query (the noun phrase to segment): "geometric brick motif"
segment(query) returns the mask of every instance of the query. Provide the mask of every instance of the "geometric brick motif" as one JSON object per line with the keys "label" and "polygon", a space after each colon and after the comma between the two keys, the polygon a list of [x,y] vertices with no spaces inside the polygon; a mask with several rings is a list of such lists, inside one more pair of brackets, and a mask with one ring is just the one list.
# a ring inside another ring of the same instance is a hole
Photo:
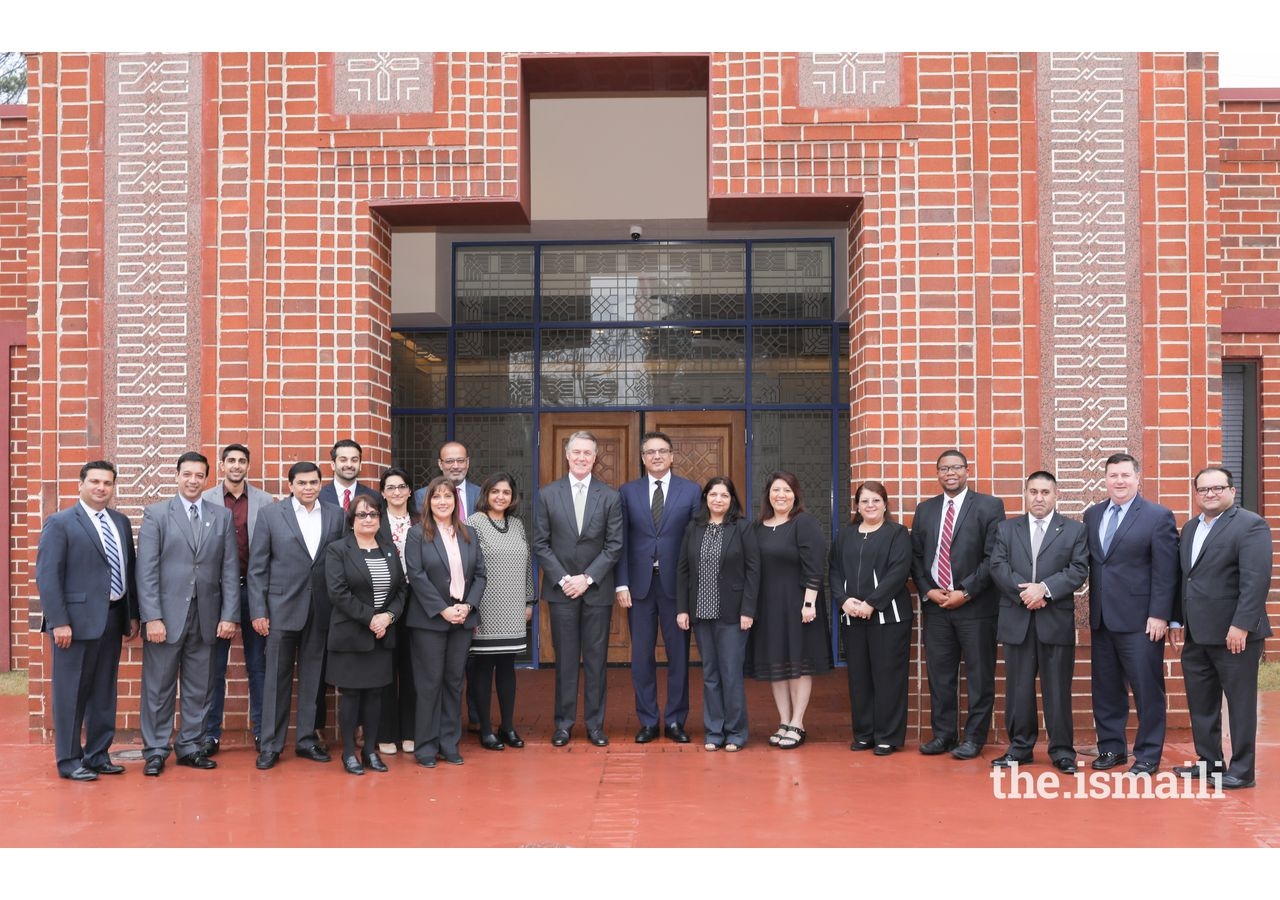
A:
{"label": "geometric brick motif", "polygon": [[432,69],[433,53],[384,53],[335,53],[333,66],[334,111],[339,114],[431,113],[434,109],[433,73]]}
{"label": "geometric brick motif", "polygon": [[127,514],[172,491],[172,465],[184,450],[199,446],[200,235],[201,69],[198,56],[113,54],[107,57],[104,240],[105,249],[104,294],[107,324],[104,383],[107,412],[104,418],[104,446],[119,468],[118,507]]}
{"label": "geometric brick motif", "polygon": [[901,104],[901,53],[826,52],[799,55],[799,97],[801,107],[851,109],[897,106]]}

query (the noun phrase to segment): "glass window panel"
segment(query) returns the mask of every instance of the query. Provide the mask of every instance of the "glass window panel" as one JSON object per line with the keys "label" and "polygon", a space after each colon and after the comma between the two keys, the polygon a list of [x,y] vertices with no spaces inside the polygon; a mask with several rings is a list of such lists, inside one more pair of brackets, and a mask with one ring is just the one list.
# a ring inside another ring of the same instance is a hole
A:
{"label": "glass window panel", "polygon": [[458,409],[481,407],[528,407],[532,405],[533,352],[533,331],[528,329],[459,331],[455,335],[455,405]]}
{"label": "glass window panel", "polygon": [[740,244],[621,245],[544,247],[541,264],[542,320],[553,322],[683,321],[741,319],[745,317],[745,247]]}
{"label": "glass window panel", "polygon": [[771,471],[784,470],[793,473],[799,481],[803,492],[805,509],[821,521],[828,542],[831,534],[832,494],[832,414],[827,411],[759,411],[752,415],[752,470],[757,483],[752,486],[750,506],[753,515],[757,515],[766,486],[763,481]]}
{"label": "glass window panel", "polygon": [[752,370],[752,401],[759,404],[827,404],[831,402],[831,326],[808,327],[759,327],[754,330]]}
{"label": "glass window panel", "polygon": [[455,283],[456,321],[461,324],[478,323],[528,322],[534,319],[534,251],[532,247],[462,247],[455,254]]}
{"label": "glass window panel", "polygon": [[753,316],[758,319],[820,319],[829,320],[833,319],[832,248],[829,242],[816,243],[756,244],[752,245],[752,288]]}
{"label": "glass window panel", "polygon": [[393,414],[391,420],[392,431],[391,452],[393,464],[401,467],[410,473],[412,486],[416,489],[425,485],[440,472],[437,463],[440,448],[446,440],[447,420],[444,415],[399,415]]}
{"label": "glass window panel", "polygon": [[447,334],[443,332],[393,332],[391,336],[391,380],[392,388],[391,407],[400,409],[445,408],[447,404]]}

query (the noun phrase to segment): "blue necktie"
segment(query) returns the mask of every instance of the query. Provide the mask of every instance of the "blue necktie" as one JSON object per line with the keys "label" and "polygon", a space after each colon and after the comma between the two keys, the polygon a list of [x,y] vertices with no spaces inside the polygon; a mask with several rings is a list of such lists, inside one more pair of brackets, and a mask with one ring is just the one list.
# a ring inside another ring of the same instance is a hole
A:
{"label": "blue necktie", "polygon": [[1104,555],[1109,552],[1109,548],[1116,531],[1118,524],[1121,507],[1113,503],[1109,510],[1110,516],[1102,541],[1102,547]]}
{"label": "blue necktie", "polygon": [[120,554],[113,527],[107,520],[105,511],[98,511],[97,516],[111,571],[111,589],[113,597],[122,597],[124,592]]}

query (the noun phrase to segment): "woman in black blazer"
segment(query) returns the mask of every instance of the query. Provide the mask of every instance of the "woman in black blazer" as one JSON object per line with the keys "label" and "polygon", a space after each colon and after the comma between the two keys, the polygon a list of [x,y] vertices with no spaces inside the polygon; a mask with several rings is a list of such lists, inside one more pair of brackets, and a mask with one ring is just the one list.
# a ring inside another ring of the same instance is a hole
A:
{"label": "woman in black blazer", "polygon": [[[380,716],[382,690],[391,680],[395,631],[392,626],[403,614],[407,587],[399,556],[394,546],[378,538],[382,512],[381,498],[360,493],[347,511],[347,533],[343,539],[327,545],[324,566],[327,592],[331,607],[327,645],[326,673],[328,682],[338,688],[340,696],[339,729],[343,744],[343,766],[349,774],[363,775],[366,767],[379,772],[388,771],[374,745]],[[362,764],[356,757],[355,731],[360,725],[366,738]]]}
{"label": "woman in black blazer", "polygon": [[849,526],[843,530],[831,548],[829,579],[831,597],[840,610],[841,632],[845,650],[853,732],[850,750],[860,751],[874,748],[875,755],[889,755],[905,744],[912,607],[907,585],[912,561],[912,542],[907,528],[892,521],[887,490],[879,481],[865,481],[855,492],[855,511]]}
{"label": "woman in black blazer", "polygon": [[425,490],[426,506],[421,523],[410,530],[405,545],[405,561],[411,590],[404,621],[410,633],[413,677],[417,696],[414,754],[420,766],[435,768],[437,756],[456,766],[464,762],[459,750],[461,696],[471,634],[478,622],[477,608],[485,589],[486,577],[480,545],[469,527],[460,521],[453,483],[443,476],[433,479]]}
{"label": "woman in black blazer", "polygon": [[702,663],[704,699],[705,750],[737,751],[746,745],[748,733],[744,676],[744,663],[748,632],[754,622],[759,584],[759,556],[753,524],[741,516],[741,504],[731,479],[718,475],[709,480],[703,490],[703,506],[685,531],[678,566],[677,595],[677,625],[687,631],[692,624]]}

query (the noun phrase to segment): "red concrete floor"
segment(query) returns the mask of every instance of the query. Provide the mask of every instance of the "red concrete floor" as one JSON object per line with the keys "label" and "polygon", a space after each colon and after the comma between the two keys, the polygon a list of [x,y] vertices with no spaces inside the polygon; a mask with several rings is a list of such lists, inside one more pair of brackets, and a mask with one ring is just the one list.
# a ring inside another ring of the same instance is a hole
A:
{"label": "red concrete floor", "polygon": [[[850,752],[844,680],[839,672],[816,680],[806,745],[790,752],[769,748],[763,739],[776,719],[766,685],[750,685],[753,743],[738,755],[702,751],[699,700],[690,716],[692,745],[632,743],[636,726],[626,669],[609,670],[609,748],[588,746],[580,724],[568,749],[549,746],[551,671],[520,671],[517,727],[529,743],[524,750],[484,751],[470,735],[463,747],[466,765],[421,769],[402,753],[388,758],[390,773],[347,776],[336,760],[324,766],[286,753],[274,771],[258,772],[251,748],[224,748],[214,772],[168,766],[160,778],[144,778],[135,743],[121,742],[114,749],[129,771],[85,785],[56,778],[50,746],[27,744],[26,698],[0,696],[0,847],[782,847],[1280,847],[1280,692],[1263,695],[1257,789],[1224,793],[1219,799],[997,799],[988,762],[1005,748],[995,741],[974,761],[921,757],[912,738],[905,751],[886,758]],[[1188,732],[1173,732],[1165,748],[1165,767],[1193,758]],[[1057,785],[1058,774],[1042,761],[1028,770]],[[1092,734],[1078,735],[1081,748],[1091,743]]]}

